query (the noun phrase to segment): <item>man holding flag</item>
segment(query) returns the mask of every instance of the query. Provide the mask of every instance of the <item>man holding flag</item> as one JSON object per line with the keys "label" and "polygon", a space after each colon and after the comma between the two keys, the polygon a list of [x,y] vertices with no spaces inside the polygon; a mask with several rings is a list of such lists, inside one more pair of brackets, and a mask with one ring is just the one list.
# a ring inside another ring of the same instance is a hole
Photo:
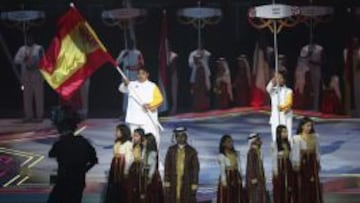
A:
{"label": "man holding flag", "polygon": [[148,70],[143,67],[138,69],[137,80],[135,81],[130,81],[127,79],[120,85],[119,90],[121,92],[129,95],[128,98],[126,116],[125,121],[129,126],[133,134],[135,129],[140,128],[144,129],[145,133],[151,133],[155,136],[158,147],[160,146],[160,137],[159,128],[161,128],[160,124],[158,120],[158,107],[163,103],[163,97],[157,85],[154,83],[148,80],[149,76]]}

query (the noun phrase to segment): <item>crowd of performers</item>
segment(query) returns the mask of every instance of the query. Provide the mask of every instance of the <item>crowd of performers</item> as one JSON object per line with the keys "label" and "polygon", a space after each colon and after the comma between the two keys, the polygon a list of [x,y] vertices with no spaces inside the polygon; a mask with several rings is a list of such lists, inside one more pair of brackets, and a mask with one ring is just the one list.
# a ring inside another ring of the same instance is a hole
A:
{"label": "crowd of performers", "polygon": [[[173,130],[173,138],[176,143],[168,148],[165,158],[164,167],[164,177],[159,176],[159,150],[161,125],[158,120],[158,109],[163,101],[163,97],[157,85],[149,80],[149,71],[142,67],[137,70],[137,79],[133,81],[124,80],[120,85],[119,91],[128,95],[125,123],[117,126],[115,132],[114,156],[111,165],[105,197],[105,203],[119,202],[132,203],[146,202],[151,203],[195,203],[199,182],[200,165],[196,148],[190,145],[187,141],[189,135],[185,127],[178,127]],[[315,132],[314,123],[311,119],[305,117],[301,120],[294,136],[292,136],[292,119],[293,91],[285,85],[286,81],[285,73],[281,70],[268,82],[267,89],[271,99],[272,107],[270,120],[272,135],[273,197],[275,203],[322,203],[321,183],[319,178],[320,166],[320,158],[318,136]],[[245,174],[241,170],[242,166],[239,152],[235,149],[231,135],[225,135],[220,139],[218,161],[220,169],[217,196],[217,202],[222,203],[266,203],[271,198],[267,190],[261,149],[262,143],[260,133],[251,133],[248,138],[248,149]],[[85,174],[97,161],[95,149],[82,137],[75,134],[76,124],[64,124],[55,118],[59,131],[62,135],[59,141],[54,144],[49,154],[59,162],[58,177],[56,184],[49,198],[49,203],[54,202],[68,193],[81,193],[85,186]],[[72,152],[80,156],[73,156],[67,148],[73,149],[80,152]],[[61,199],[60,202],[72,202],[73,200]],[[60,114],[59,118],[63,120],[67,117]],[[77,203],[82,195],[77,195]]]}
{"label": "crowd of performers", "polygon": [[[261,41],[256,44],[252,61],[244,54],[236,58],[235,63],[229,63],[234,61],[221,57],[215,60],[210,52],[203,48],[196,49],[190,53],[188,59],[189,72],[190,96],[191,104],[187,110],[195,112],[200,112],[215,108],[222,109],[233,107],[250,106],[259,107],[269,104],[266,94],[266,82],[270,80],[274,72],[274,48],[264,45]],[[360,116],[360,85],[358,85],[360,57],[360,44],[357,38],[353,38],[350,46],[344,50],[344,75],[339,75],[343,67],[338,67],[326,61],[324,48],[317,44],[310,44],[303,47],[300,52],[295,69],[288,67],[288,58],[284,55],[279,54],[279,70],[286,71],[289,77],[295,79],[286,81],[293,87],[294,109],[309,110],[331,114],[348,114],[356,117]],[[44,112],[43,79],[37,65],[44,52],[42,46],[35,43],[33,36],[29,35],[27,43],[19,49],[14,58],[14,62],[20,66],[21,74],[21,82],[23,86],[24,112],[24,122],[42,121]],[[168,55],[166,75],[168,83],[160,89],[164,97],[163,105],[159,108],[159,113],[164,113],[174,114],[179,112],[179,102],[185,102],[178,97],[179,93],[180,67],[179,59],[181,56],[171,50]],[[116,61],[123,70],[130,81],[136,81],[138,69],[145,66],[143,54],[134,45],[130,43],[129,47],[121,51]],[[83,117],[87,117],[88,111],[90,79],[88,79],[77,93],[69,100],[59,102],[63,105],[69,105],[78,110]],[[127,95],[124,95],[122,111],[126,113],[127,105]],[[288,74],[294,73],[293,77]],[[344,85],[340,82],[344,80]]]}
{"label": "crowd of performers", "polygon": [[[114,147],[114,156],[111,166],[105,202],[162,202],[187,203],[196,202],[196,192],[198,188],[198,178],[200,167],[196,149],[187,143],[188,134],[185,127],[176,128],[173,132],[176,143],[169,147],[165,157],[163,182],[159,174],[158,152],[160,139],[160,124],[158,120],[158,110],[164,99],[157,85],[149,81],[149,72],[143,67],[138,69],[136,81],[124,81],[118,89],[123,93],[128,94],[126,124],[118,125],[116,131],[116,141]],[[273,168],[273,197],[275,202],[283,203],[290,202],[322,202],[321,186],[319,176],[320,166],[318,137],[314,130],[313,121],[308,118],[301,120],[295,136],[291,136],[292,122],[293,91],[286,86],[286,73],[282,70],[271,79],[266,88],[269,94],[272,106],[270,121],[272,134]],[[231,135],[225,135],[220,139],[218,160],[220,167],[220,175],[217,196],[218,203],[242,203],[246,202],[255,203],[267,202],[269,198],[267,191],[261,152],[261,138],[259,134],[253,133],[248,137],[249,145],[244,185],[242,175],[240,157],[239,153],[234,149],[233,142]],[[227,76],[229,71],[226,67],[221,70],[223,75],[219,82],[229,83]],[[194,56],[194,64],[200,63]],[[210,73],[206,71],[201,72],[206,75]],[[226,87],[223,91],[230,91]]]}
{"label": "crowd of performers", "polygon": [[[118,202],[155,203],[167,202],[180,203],[195,203],[199,180],[200,165],[196,149],[187,142],[188,134],[185,127],[174,128],[173,135],[176,143],[168,148],[165,158],[165,164],[163,182],[159,172],[159,153],[154,135],[150,133],[146,134],[142,128],[135,129],[132,134],[129,127],[125,124],[121,124],[116,127],[116,137],[114,147],[114,155],[111,165],[105,199],[106,203]],[[305,118],[300,121],[295,137],[290,141],[286,126],[280,124],[276,129],[276,141],[272,143],[273,200],[277,203],[294,203],[307,202],[318,203],[322,202],[322,194],[319,176],[320,168],[320,161],[318,136],[315,132],[313,120]],[[269,201],[269,195],[267,191],[261,149],[262,143],[260,135],[256,133],[251,133],[248,138],[249,142],[245,173],[241,171],[240,153],[235,149],[231,135],[223,135],[220,140],[218,160],[220,171],[217,193],[217,203],[265,203]]]}

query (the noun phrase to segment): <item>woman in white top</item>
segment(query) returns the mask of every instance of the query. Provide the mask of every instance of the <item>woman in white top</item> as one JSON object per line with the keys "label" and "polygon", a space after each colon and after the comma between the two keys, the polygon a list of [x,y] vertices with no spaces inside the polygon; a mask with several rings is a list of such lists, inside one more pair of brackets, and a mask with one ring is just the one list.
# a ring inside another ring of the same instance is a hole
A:
{"label": "woman in white top", "polygon": [[293,167],[297,175],[298,184],[296,190],[297,194],[295,203],[296,202],[302,203],[306,202],[317,203],[322,203],[322,194],[320,186],[321,185],[319,177],[320,168],[320,158],[318,136],[315,132],[314,127],[313,121],[309,118],[304,118],[300,121],[296,136],[293,137],[292,156]]}
{"label": "woman in white top", "polygon": [[119,202],[123,203],[124,202],[128,202],[127,199],[130,198],[126,195],[128,194],[126,187],[128,182],[128,177],[129,169],[134,159],[132,151],[132,146],[130,130],[127,125],[121,124],[116,127],[116,135],[115,143],[113,148],[114,152],[114,156],[112,160],[111,166],[108,179],[108,184],[105,199],[105,203]]}
{"label": "woman in white top", "polygon": [[217,203],[240,203],[244,202],[244,194],[242,184],[241,169],[240,158],[239,160],[240,155],[235,151],[233,144],[233,138],[229,135],[225,135],[220,139],[219,151],[219,155],[218,159],[220,167],[220,178],[218,187],[217,198]]}

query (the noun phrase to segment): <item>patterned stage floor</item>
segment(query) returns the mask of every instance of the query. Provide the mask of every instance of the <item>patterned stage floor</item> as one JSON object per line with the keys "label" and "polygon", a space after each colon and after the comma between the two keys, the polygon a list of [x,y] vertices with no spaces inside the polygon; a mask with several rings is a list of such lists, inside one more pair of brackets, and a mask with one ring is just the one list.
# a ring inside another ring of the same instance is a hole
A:
{"label": "patterned stage floor", "polygon": [[[234,139],[236,149],[240,151],[242,160],[241,167],[243,172],[245,168],[247,144],[247,135],[252,132],[260,132],[263,140],[263,153],[266,171],[267,187],[271,191],[271,187],[270,130],[268,123],[268,113],[264,111],[257,111],[250,109],[235,109],[227,111],[216,111],[203,114],[186,114],[174,117],[161,119],[166,131],[162,132],[160,156],[163,162],[166,151],[172,140],[171,132],[174,127],[182,125],[188,128],[190,136],[190,144],[196,147],[198,151],[201,165],[200,180],[200,188],[198,195],[198,201],[214,200],[219,171],[217,162],[218,144],[220,137],[225,133],[230,133]],[[49,120],[39,124],[22,124],[19,120],[2,119],[0,123],[0,203],[34,203],[45,202],[50,187],[49,182],[49,176],[56,171],[56,161],[47,158],[47,153],[52,144],[57,138],[56,133],[51,126]],[[360,120],[322,116],[323,118],[316,117],[316,130],[320,135],[322,171],[321,175],[325,197],[325,202],[350,203],[360,203],[360,164],[359,160],[360,132]],[[96,148],[100,163],[91,170],[87,177],[88,183],[83,203],[101,202],[101,197],[112,156],[112,146],[114,138],[114,128],[120,121],[116,119],[90,119],[84,124],[88,127],[82,134],[91,141]],[[297,127],[298,120],[294,118],[294,127]]]}

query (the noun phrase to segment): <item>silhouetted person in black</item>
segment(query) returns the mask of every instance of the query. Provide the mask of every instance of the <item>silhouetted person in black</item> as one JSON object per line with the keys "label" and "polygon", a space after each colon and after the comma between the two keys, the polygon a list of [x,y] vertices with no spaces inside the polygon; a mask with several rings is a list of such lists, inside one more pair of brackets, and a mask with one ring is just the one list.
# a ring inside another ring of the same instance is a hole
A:
{"label": "silhouetted person in black", "polygon": [[52,111],[52,120],[60,134],[60,138],[54,144],[49,152],[49,157],[57,159],[58,167],[55,186],[49,196],[48,203],[81,203],[82,195],[85,185],[85,180],[86,172],[92,168],[98,161],[95,150],[91,145],[88,140],[80,135],[75,135],[74,133],[80,120],[79,115],[67,107],[60,107]]}

